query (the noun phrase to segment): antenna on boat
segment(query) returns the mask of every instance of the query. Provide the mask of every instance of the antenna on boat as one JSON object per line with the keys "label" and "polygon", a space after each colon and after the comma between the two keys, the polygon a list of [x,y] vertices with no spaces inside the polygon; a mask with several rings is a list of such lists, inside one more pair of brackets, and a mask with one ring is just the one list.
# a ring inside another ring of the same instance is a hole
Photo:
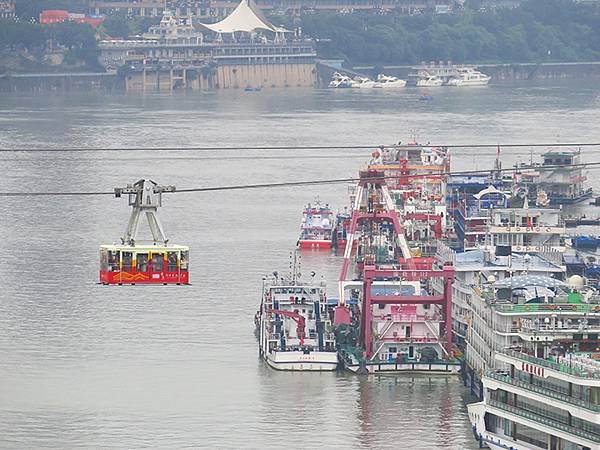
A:
{"label": "antenna on boat", "polygon": [[128,194],[128,203],[133,209],[124,235],[121,239],[122,244],[134,246],[141,214],[145,213],[148,221],[149,227],[153,237],[153,243],[156,245],[160,243],[166,245],[168,241],[161,223],[158,216],[158,207],[162,206],[162,192],[175,192],[175,186],[161,186],[151,180],[141,179],[133,184],[129,184],[125,187],[116,187],[114,190],[115,197],[119,198],[124,194]]}

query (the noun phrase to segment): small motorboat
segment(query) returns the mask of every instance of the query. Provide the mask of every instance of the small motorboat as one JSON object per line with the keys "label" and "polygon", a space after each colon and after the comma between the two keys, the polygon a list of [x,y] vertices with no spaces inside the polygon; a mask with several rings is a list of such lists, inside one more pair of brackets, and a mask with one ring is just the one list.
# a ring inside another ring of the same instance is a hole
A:
{"label": "small motorboat", "polygon": [[243,90],[246,92],[257,92],[261,91],[262,87],[260,86],[255,87],[249,86],[248,86]]}

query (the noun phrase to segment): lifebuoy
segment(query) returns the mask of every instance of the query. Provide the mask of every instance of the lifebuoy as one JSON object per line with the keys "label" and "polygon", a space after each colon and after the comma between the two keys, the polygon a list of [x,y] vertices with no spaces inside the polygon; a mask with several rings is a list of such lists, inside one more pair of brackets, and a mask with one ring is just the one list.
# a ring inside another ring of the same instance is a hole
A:
{"label": "lifebuoy", "polygon": [[548,232],[552,231],[551,230],[550,227],[546,227],[545,231]]}
{"label": "lifebuoy", "polygon": [[540,232],[540,227],[536,227],[535,230],[536,232]]}
{"label": "lifebuoy", "polygon": [[532,227],[528,227],[527,226],[526,231],[530,232],[534,230],[533,229]]}
{"label": "lifebuoy", "polygon": [[519,232],[521,231],[520,227],[516,227],[516,231]]}
{"label": "lifebuoy", "polygon": [[511,228],[510,226],[507,226],[506,229],[507,232],[510,232]]}

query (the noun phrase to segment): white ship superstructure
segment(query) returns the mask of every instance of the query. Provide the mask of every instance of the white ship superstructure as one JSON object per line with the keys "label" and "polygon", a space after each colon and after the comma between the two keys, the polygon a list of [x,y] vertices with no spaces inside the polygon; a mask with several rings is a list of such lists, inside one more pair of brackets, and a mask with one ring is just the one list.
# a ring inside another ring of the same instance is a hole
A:
{"label": "white ship superstructure", "polygon": [[275,273],[272,279],[264,289],[262,302],[255,319],[259,338],[259,353],[269,366],[277,370],[298,371],[334,371],[337,367],[338,361],[327,302],[324,284],[317,285],[300,283],[295,275],[288,279],[280,277]]}
{"label": "white ship superstructure", "polygon": [[[482,380],[485,392],[483,401],[468,406],[469,416],[476,439],[493,450],[508,449],[531,450],[600,450],[600,366],[598,353],[562,352],[557,348],[555,353],[537,357],[525,351],[511,351],[501,352],[496,355],[497,362],[507,367],[502,371],[489,371]],[[591,338],[597,345],[597,333]]]}

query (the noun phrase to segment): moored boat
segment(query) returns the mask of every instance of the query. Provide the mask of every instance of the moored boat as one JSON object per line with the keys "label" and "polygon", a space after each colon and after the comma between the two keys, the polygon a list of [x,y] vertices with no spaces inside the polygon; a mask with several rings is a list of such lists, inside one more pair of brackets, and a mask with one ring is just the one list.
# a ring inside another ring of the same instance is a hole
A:
{"label": "moored boat", "polygon": [[376,82],[374,87],[379,88],[401,88],[405,87],[407,83],[406,80],[400,79],[396,77],[391,76],[387,76],[383,74],[379,74]]}
{"label": "moored boat", "polygon": [[417,87],[438,87],[443,85],[443,79],[438,76],[434,75],[427,75],[417,81],[416,84]]}
{"label": "moored boat", "polygon": [[335,218],[335,215],[328,204],[322,205],[318,197],[313,204],[309,203],[303,210],[303,216],[301,224],[301,231],[298,244],[301,249],[330,249],[332,246],[332,236]]}
{"label": "moored boat", "polygon": [[491,77],[471,67],[461,67],[457,69],[457,73],[448,79],[445,85],[452,86],[462,86],[466,87],[471,86],[486,86],[491,81]]}
{"label": "moored boat", "polygon": [[334,336],[331,326],[330,313],[324,283],[316,284],[299,281],[300,274],[294,269],[294,273],[287,277],[280,277],[276,271],[263,288],[263,295],[260,307],[255,317],[259,343],[259,356],[273,369],[285,371],[333,371],[339,366]]}

